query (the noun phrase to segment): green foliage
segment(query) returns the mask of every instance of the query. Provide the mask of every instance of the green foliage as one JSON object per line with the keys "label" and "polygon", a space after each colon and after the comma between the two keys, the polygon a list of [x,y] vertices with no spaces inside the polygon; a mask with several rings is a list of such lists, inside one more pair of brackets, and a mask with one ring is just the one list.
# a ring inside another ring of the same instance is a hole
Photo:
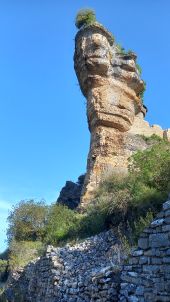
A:
{"label": "green foliage", "polygon": [[136,66],[138,70],[140,75],[142,74],[142,70],[141,66],[137,63],[136,62]]}
{"label": "green foliage", "polygon": [[46,231],[45,242],[48,243],[55,245],[58,243],[62,240],[66,240],[69,238],[67,237],[72,238],[73,234],[78,227],[79,223],[79,218],[77,213],[62,205],[57,205],[55,204],[51,206],[48,216],[48,221],[46,227]]}
{"label": "green foliage", "polygon": [[125,50],[124,46],[123,48],[122,45],[119,43],[117,43],[116,46],[120,54],[125,55],[129,55],[133,54],[133,51],[129,49],[130,50]]}
{"label": "green foliage", "polygon": [[47,207],[43,201],[37,202],[33,200],[24,200],[17,204],[12,210],[8,218],[8,222],[9,226],[7,231],[8,241],[10,242],[14,239],[18,241],[30,240],[34,241],[36,240],[40,240],[43,238],[44,234],[45,225],[48,212],[48,208]]}
{"label": "green foliage", "polygon": [[53,205],[50,210],[48,218],[48,222],[46,227],[46,231],[45,242],[49,244],[57,245],[72,240],[76,240],[84,238],[98,233],[104,229],[104,214],[99,211],[96,212],[96,209],[90,206],[86,213],[82,214],[69,209],[62,205]]}
{"label": "green foliage", "polygon": [[163,141],[163,140],[164,139],[159,136],[155,134],[152,135],[148,137],[144,135],[140,135],[141,138],[142,136],[142,138],[148,145],[151,144],[151,145],[156,144]]}
{"label": "green foliage", "polygon": [[14,269],[18,267],[23,267],[29,263],[32,260],[42,255],[44,251],[44,244],[43,246],[42,242],[36,241],[37,242],[31,241],[17,241],[13,240],[10,245],[10,249],[9,262],[10,269]]}
{"label": "green foliage", "polygon": [[9,249],[6,249],[5,251],[0,254],[0,260],[8,260]]}
{"label": "green foliage", "polygon": [[[122,175],[115,175],[111,176],[102,183],[96,193],[95,203],[93,205],[93,211],[103,214],[105,227],[114,226],[114,227],[121,226],[123,235],[128,235],[129,234],[136,240],[137,236],[142,228],[142,224],[147,224],[152,215],[154,215],[160,211],[162,204],[166,199],[170,188],[170,144],[164,140],[160,141],[158,139],[158,142],[148,149],[144,151],[139,151],[131,157],[131,162],[129,166],[129,172],[128,176]],[[127,230],[131,230],[131,232],[127,232]]]}
{"label": "green foliage", "polygon": [[0,258],[0,274],[4,273],[6,270],[8,263],[6,260],[1,260]]}
{"label": "green foliage", "polygon": [[143,89],[140,93],[140,96],[142,100],[143,103],[144,101],[144,94],[146,90],[146,82],[144,80],[144,85]]}
{"label": "green foliage", "polygon": [[116,45],[118,49],[121,54],[126,54],[125,48],[123,47],[122,46],[120,43],[117,43]]}
{"label": "green foliage", "polygon": [[83,9],[81,10],[77,13],[77,14],[75,22],[76,27],[79,29],[83,26],[89,25],[94,23],[96,22],[96,18],[94,10],[90,9]]}
{"label": "green foliage", "polygon": [[7,280],[8,274],[8,261],[4,260],[1,260],[0,258],[0,289],[1,287],[1,283],[3,283]]}
{"label": "green foliage", "polygon": [[138,242],[137,241],[140,235],[145,228],[149,226],[149,224],[153,221],[154,217],[154,213],[150,210],[146,213],[145,217],[141,217],[136,221],[135,221],[134,225],[133,238],[134,242]]}
{"label": "green foliage", "polygon": [[[83,214],[73,211],[62,205],[51,205],[48,209],[44,204],[31,201],[25,201],[18,204],[10,214],[9,219],[10,224],[8,232],[10,245],[10,255],[9,257],[10,267],[23,266],[43,252],[42,250],[44,245],[38,240],[42,241],[46,244],[60,245],[69,241],[76,241],[95,234],[111,227],[116,229],[125,249],[129,250],[129,243],[134,244],[144,227],[146,227],[155,215],[160,211],[162,204],[166,199],[170,188],[170,143],[154,135],[150,138],[145,138],[148,144],[149,148],[143,151],[136,152],[131,158],[129,165],[129,174],[115,174],[104,180],[100,185],[97,191],[94,199]],[[21,241],[23,237],[25,241]]]}
{"label": "green foliage", "polygon": [[157,144],[153,145],[153,147],[144,151],[139,151],[135,154],[133,156],[130,163],[129,168],[131,174],[135,175],[135,177],[137,181],[154,188],[157,190],[162,191],[167,193],[170,187],[170,143],[164,140],[163,140]]}

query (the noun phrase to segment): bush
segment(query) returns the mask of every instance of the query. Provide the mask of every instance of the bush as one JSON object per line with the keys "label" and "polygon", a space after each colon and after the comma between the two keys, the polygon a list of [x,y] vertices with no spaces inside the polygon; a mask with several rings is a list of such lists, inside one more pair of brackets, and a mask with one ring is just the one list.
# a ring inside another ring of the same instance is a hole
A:
{"label": "bush", "polygon": [[7,266],[7,261],[5,260],[1,260],[0,258],[0,274],[4,272]]}
{"label": "bush", "polygon": [[153,221],[154,217],[154,215],[152,211],[150,209],[145,216],[146,217],[140,217],[139,220],[135,221],[134,226],[133,238],[134,242],[138,242],[137,241],[140,235],[145,228],[149,226],[149,224]]}
{"label": "bush", "polygon": [[9,216],[8,217],[8,222],[9,226],[7,231],[8,241],[10,242],[14,239],[17,241],[24,241],[29,240],[31,241],[42,240],[42,239],[44,235],[44,230],[47,216],[48,212],[48,208],[43,201],[37,202],[33,200],[26,200],[19,202],[11,211]]}
{"label": "bush", "polygon": [[10,245],[9,263],[10,269],[16,269],[14,268],[22,267],[26,266],[29,262],[42,255],[43,255],[45,248],[42,242],[36,241],[38,242],[28,241],[22,241],[16,242],[18,241],[13,240]]}
{"label": "bush", "polygon": [[57,245],[65,243],[68,241],[76,240],[88,237],[98,233],[104,229],[105,218],[105,214],[100,211],[96,211],[96,209],[90,206],[86,213],[82,214],[76,212],[62,205],[53,205],[50,210],[48,218],[48,222],[46,227],[46,231],[45,242],[47,244]]}
{"label": "bush", "polygon": [[129,166],[130,173],[135,176],[135,178],[143,183],[160,191],[165,192],[167,193],[170,188],[170,143],[164,140],[162,140],[156,144],[151,148],[144,151],[139,151],[135,154],[132,156],[130,165]]}
{"label": "bush", "polygon": [[85,25],[89,25],[94,23],[96,22],[96,18],[95,13],[92,9],[84,9],[80,10],[77,14],[75,22],[76,27],[79,29],[83,26]]}
{"label": "bush", "polygon": [[6,281],[8,273],[8,261],[4,260],[0,260],[0,284],[2,281],[2,283]]}
{"label": "bush", "polygon": [[79,227],[79,214],[74,211],[70,209],[63,205],[57,204],[59,205],[53,204],[55,205],[52,205],[49,211],[48,217],[48,221],[46,226],[46,230],[45,241],[46,243],[55,245],[59,243],[59,242],[63,240],[64,241],[75,236],[76,231]]}

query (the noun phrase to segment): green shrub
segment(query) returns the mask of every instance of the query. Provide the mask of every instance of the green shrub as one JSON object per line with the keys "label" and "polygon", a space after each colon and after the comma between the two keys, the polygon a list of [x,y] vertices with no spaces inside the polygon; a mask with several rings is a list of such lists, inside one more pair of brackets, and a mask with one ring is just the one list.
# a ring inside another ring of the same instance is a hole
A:
{"label": "green shrub", "polygon": [[48,217],[48,221],[46,227],[46,232],[45,241],[46,243],[55,245],[59,243],[60,241],[69,239],[70,238],[74,237],[73,234],[75,234],[77,229],[79,228],[79,216],[77,213],[63,205],[57,205],[55,204],[51,206]]}
{"label": "green shrub", "polygon": [[159,143],[163,141],[163,140],[164,139],[159,136],[155,134],[154,134],[150,136],[149,137],[144,135],[138,135],[149,145],[153,145]]}
{"label": "green shrub", "polygon": [[85,25],[89,25],[94,23],[96,22],[96,18],[95,13],[92,9],[84,9],[80,10],[77,14],[75,22],[76,27],[79,29],[83,26]]}
{"label": "green shrub", "polygon": [[153,221],[154,217],[154,213],[150,210],[146,213],[145,217],[140,217],[137,221],[136,220],[134,224],[133,239],[136,244],[137,242],[137,241],[140,235],[145,228],[149,226],[149,224]]}
{"label": "green shrub", "polygon": [[8,264],[6,260],[1,260],[0,258],[0,274],[4,272],[5,272],[7,265]]}
{"label": "green shrub", "polygon": [[0,258],[0,284],[6,281],[6,280],[8,276],[8,261],[4,260],[1,260]]}
{"label": "green shrub", "polygon": [[33,200],[24,200],[15,205],[11,211],[9,216],[8,217],[8,224],[9,226],[7,231],[8,241],[10,242],[14,239],[18,241],[27,241],[25,240],[31,241],[42,240],[42,239],[44,235],[44,229],[45,227],[46,219],[48,212],[48,208],[43,201],[37,202]]}
{"label": "green shrub", "polygon": [[41,243],[43,242],[35,241],[37,242],[31,241],[22,241],[16,242],[18,241],[13,240],[10,245],[9,263],[10,269],[14,269],[19,267],[23,267],[27,265],[29,262],[42,255],[44,255],[43,254],[45,250],[45,246]]}
{"label": "green shrub", "polygon": [[137,181],[139,181],[143,183],[160,191],[165,192],[167,193],[170,187],[170,143],[164,140],[163,140],[158,143],[153,145],[152,148],[150,148],[144,151],[139,151],[135,154],[132,156],[131,161],[129,167],[130,173],[134,175]]}

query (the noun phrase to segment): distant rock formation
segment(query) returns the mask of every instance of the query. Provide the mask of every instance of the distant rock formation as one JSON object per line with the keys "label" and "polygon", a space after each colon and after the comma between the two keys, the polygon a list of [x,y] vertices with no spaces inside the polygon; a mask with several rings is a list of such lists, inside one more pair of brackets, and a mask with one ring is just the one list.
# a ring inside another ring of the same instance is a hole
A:
{"label": "distant rock formation", "polygon": [[79,176],[77,183],[75,183],[71,181],[66,181],[66,183],[64,187],[63,187],[57,200],[57,203],[62,204],[66,206],[71,209],[76,209],[80,202],[80,198],[83,185],[84,181],[85,175],[80,175],[82,176]]}
{"label": "distant rock formation", "polygon": [[149,136],[156,134],[162,137],[169,137],[169,131],[165,132],[158,126],[150,127],[148,123],[143,120],[146,113],[146,108],[142,103],[141,96],[144,89],[144,83],[141,79],[136,63],[136,55],[131,52],[126,54],[122,53],[114,42],[112,34],[106,30],[103,26],[97,23],[82,27],[77,34],[75,40],[74,66],[82,92],[87,100],[87,113],[89,129],[91,133],[90,149],[87,162],[87,171],[82,191],[81,202],[81,208],[85,208],[87,204],[93,198],[95,190],[102,179],[115,171],[127,171],[128,159],[132,153],[140,148],[129,148],[129,141],[133,141],[133,137],[137,134]]}

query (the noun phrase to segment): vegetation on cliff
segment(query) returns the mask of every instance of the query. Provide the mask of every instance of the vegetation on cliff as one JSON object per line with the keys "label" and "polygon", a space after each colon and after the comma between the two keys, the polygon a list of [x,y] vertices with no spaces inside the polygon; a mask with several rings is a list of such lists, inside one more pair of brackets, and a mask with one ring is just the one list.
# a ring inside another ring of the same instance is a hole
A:
{"label": "vegetation on cliff", "polygon": [[81,9],[77,14],[75,22],[76,27],[79,29],[83,26],[89,25],[94,23],[96,22],[96,18],[95,11],[91,9]]}
{"label": "vegetation on cliff", "polygon": [[111,227],[122,236],[126,236],[131,244],[135,244],[136,241],[143,228],[147,225],[160,210],[162,203],[166,200],[170,187],[170,143],[155,137],[145,138],[150,146],[146,151],[139,151],[132,156],[129,163],[129,171],[128,175],[117,174],[111,176],[103,181],[97,191],[94,199],[88,207],[86,212],[82,214],[69,209],[65,206],[61,205],[52,205],[47,207],[43,202],[27,201],[23,201],[18,204],[9,215],[9,225],[8,234],[10,254],[10,266],[13,267],[24,265],[31,260],[43,253],[45,245],[50,244],[57,246],[63,244],[93,235]]}

